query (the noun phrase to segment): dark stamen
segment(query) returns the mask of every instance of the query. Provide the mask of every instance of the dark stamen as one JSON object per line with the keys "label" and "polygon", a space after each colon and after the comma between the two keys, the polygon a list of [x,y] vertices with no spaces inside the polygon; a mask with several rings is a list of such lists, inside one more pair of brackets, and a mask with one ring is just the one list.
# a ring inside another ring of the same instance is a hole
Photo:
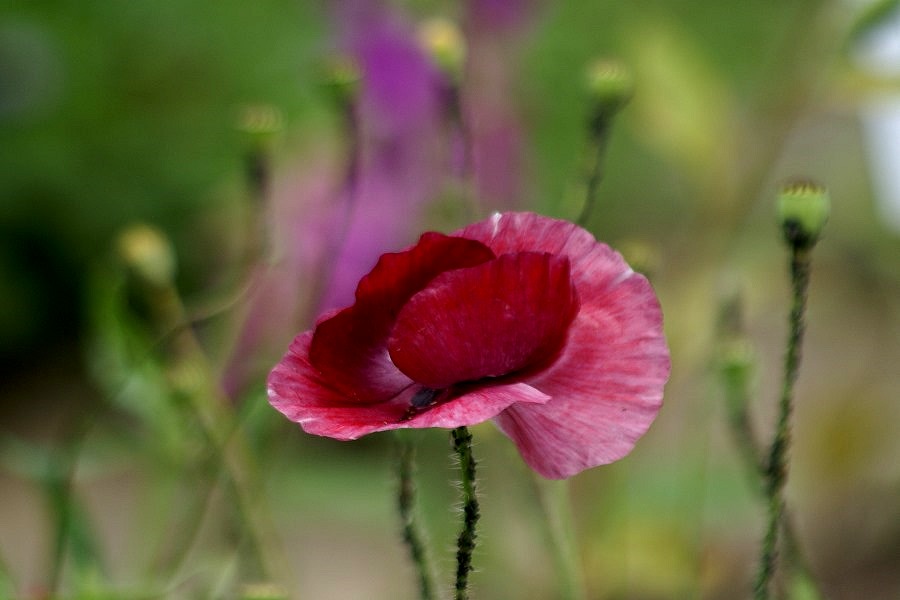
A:
{"label": "dark stamen", "polygon": [[437,404],[446,390],[442,389],[435,389],[423,387],[414,393],[410,401],[410,405],[406,410],[400,420],[406,421],[427,410]]}
{"label": "dark stamen", "polygon": [[437,398],[442,392],[444,390],[423,387],[414,394],[410,402],[413,408],[422,408],[427,407],[435,403]]}

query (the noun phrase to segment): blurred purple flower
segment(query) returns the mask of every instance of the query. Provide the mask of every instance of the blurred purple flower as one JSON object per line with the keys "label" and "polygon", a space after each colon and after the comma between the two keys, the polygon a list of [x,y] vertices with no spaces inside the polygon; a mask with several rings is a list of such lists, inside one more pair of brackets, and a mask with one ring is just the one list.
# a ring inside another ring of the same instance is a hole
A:
{"label": "blurred purple flower", "polygon": [[343,306],[352,300],[356,282],[370,269],[379,255],[398,244],[412,241],[422,207],[437,193],[442,175],[440,161],[441,77],[421,47],[411,26],[398,15],[372,2],[342,2],[337,9],[342,49],[355,58],[362,72],[362,86],[358,109],[361,168],[355,194],[349,200],[348,220],[333,272],[320,304],[321,309]]}
{"label": "blurred purple flower", "polygon": [[519,43],[535,0],[469,0],[466,28],[469,60],[467,66],[464,91],[465,115],[470,124],[474,158],[475,180],[479,196],[486,205],[495,209],[509,210],[521,206],[523,198],[524,133],[516,105],[509,100],[518,96],[515,77],[518,72],[516,59],[520,54]]}
{"label": "blurred purple flower", "polygon": [[435,195],[441,182],[440,137],[442,116],[440,75],[422,49],[411,26],[394,13],[372,3],[346,1],[338,9],[340,51],[353,57],[362,72],[362,85],[356,107],[356,129],[350,142],[352,156],[343,159],[356,162],[357,168],[342,175],[341,167],[321,160],[290,184],[276,184],[271,200],[272,229],[277,261],[273,266],[260,267],[253,277],[253,294],[233,351],[224,372],[224,386],[230,397],[235,397],[291,339],[291,331],[308,326],[315,313],[351,303],[356,284],[383,252],[414,240],[424,204]]}
{"label": "blurred purple flower", "polygon": [[334,208],[334,186],[330,176],[337,171],[334,166],[321,161],[311,166],[308,173],[277,180],[273,186],[266,220],[274,255],[273,262],[256,265],[249,278],[249,295],[244,305],[236,340],[222,377],[223,388],[229,397],[236,398],[248,382],[263,372],[269,362],[269,353],[284,343],[284,328],[289,325],[304,326],[308,321],[308,315],[316,310],[317,286],[313,283],[323,263],[330,233],[339,226]]}
{"label": "blurred purple flower", "polygon": [[468,11],[473,27],[495,32],[519,28],[532,12],[532,6],[537,0],[468,0]]}
{"label": "blurred purple flower", "polygon": [[[291,332],[309,327],[315,314],[352,304],[357,281],[371,270],[380,254],[414,242],[426,203],[437,195],[452,169],[448,161],[448,83],[422,47],[412,24],[384,3],[368,0],[348,0],[332,3],[336,31],[336,52],[353,57],[362,74],[349,157],[320,157],[293,176],[275,182],[269,203],[271,244],[275,253],[275,263],[258,267],[252,276],[250,298],[222,379],[227,393],[234,399],[265,370],[291,340]],[[512,209],[522,204],[523,136],[515,108],[509,103],[514,94],[512,63],[517,50],[515,43],[533,0],[471,0],[467,25],[469,56],[463,91],[463,115],[470,129],[477,193],[485,208]],[[353,170],[341,165],[353,162]]]}

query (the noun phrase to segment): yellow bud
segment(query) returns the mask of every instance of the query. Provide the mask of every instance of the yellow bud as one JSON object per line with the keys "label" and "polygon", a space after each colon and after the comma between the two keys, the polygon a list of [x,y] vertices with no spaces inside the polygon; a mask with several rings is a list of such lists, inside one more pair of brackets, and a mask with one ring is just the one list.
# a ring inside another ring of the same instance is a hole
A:
{"label": "yellow bud", "polygon": [[441,70],[454,81],[458,81],[462,75],[466,53],[466,46],[462,35],[455,23],[449,20],[435,17],[422,23],[419,29],[419,39],[423,46]]}
{"label": "yellow bud", "polygon": [[146,282],[157,287],[170,286],[174,278],[176,265],[175,253],[169,240],[162,232],[155,228],[144,224],[139,224],[128,227],[119,235],[116,246],[119,255],[126,265],[139,277]]}

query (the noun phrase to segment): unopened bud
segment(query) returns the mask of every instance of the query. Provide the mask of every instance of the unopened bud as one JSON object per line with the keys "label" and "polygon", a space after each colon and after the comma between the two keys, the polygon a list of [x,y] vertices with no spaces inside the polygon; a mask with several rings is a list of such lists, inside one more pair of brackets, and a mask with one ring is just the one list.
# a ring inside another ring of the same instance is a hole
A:
{"label": "unopened bud", "polygon": [[778,216],[787,242],[793,247],[800,249],[809,249],[816,243],[829,217],[830,211],[830,199],[827,190],[823,187],[811,182],[798,182],[789,184],[783,188],[778,198]]}
{"label": "unopened bud", "polygon": [[241,109],[237,123],[237,129],[258,140],[266,140],[272,137],[283,129],[284,121],[282,113],[277,107],[265,104],[255,104],[245,106]]}
{"label": "unopened bud", "polygon": [[419,31],[419,40],[434,62],[451,81],[458,82],[462,75],[466,54],[466,44],[458,27],[452,21],[442,18],[432,18],[421,24]]}
{"label": "unopened bud", "polygon": [[324,69],[324,87],[338,105],[343,106],[348,106],[354,103],[358,95],[362,78],[362,73],[355,59],[347,55],[339,55],[329,59],[326,63]]}
{"label": "unopened bud", "polygon": [[608,118],[623,108],[631,98],[634,92],[634,81],[630,70],[623,64],[617,60],[605,59],[598,59],[589,65],[586,74],[586,86],[595,114],[601,115]]}
{"label": "unopened bud", "polygon": [[126,265],[142,280],[156,287],[164,287],[170,285],[174,279],[176,266],[175,253],[169,240],[161,231],[148,225],[140,224],[129,227],[120,234],[116,244],[119,255]]}

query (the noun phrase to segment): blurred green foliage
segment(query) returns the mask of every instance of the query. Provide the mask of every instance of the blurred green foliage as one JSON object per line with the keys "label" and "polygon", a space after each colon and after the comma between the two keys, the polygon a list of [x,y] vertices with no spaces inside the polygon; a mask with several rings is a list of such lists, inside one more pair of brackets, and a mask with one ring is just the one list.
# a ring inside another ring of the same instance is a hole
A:
{"label": "blurred green foliage", "polygon": [[236,126],[242,105],[263,101],[279,106],[297,128],[315,116],[314,64],[324,43],[321,7],[289,1],[231,2],[164,1],[154,4],[92,0],[85,2],[30,2],[4,7],[0,24],[0,69],[5,75],[0,94],[0,137],[4,149],[0,156],[0,296],[5,304],[0,321],[0,350],[5,362],[16,359],[24,347],[38,348],[50,338],[78,332],[83,284],[88,265],[107,250],[119,228],[136,221],[159,223],[178,243],[185,275],[182,282],[191,289],[201,282],[217,249],[187,245],[204,214],[222,204],[221,184],[237,176],[246,144]]}
{"label": "blurred green foliage", "polygon": [[[774,191],[786,177],[810,176],[830,188],[834,210],[814,259],[809,334],[798,391],[795,461],[789,495],[812,566],[833,598],[893,598],[899,592],[900,486],[896,365],[900,359],[900,237],[878,215],[859,116],[875,93],[900,95],[897,78],[883,80],[861,71],[853,56],[853,42],[896,13],[897,2],[879,2],[870,10],[824,0],[756,2],[681,0],[532,2],[517,29],[496,40],[518,92],[505,98],[521,119],[527,164],[520,207],[574,219],[582,205],[580,173],[587,137],[583,69],[596,57],[614,57],[635,74],[635,97],[614,123],[591,230],[616,246],[644,248],[655,257],[652,277],[665,311],[675,367],[663,413],[631,457],[582,475],[570,483],[578,549],[590,598],[740,598],[754,567],[761,512],[729,435],[724,401],[710,372],[717,346],[715,323],[720,302],[737,290],[746,307],[743,342],[755,348],[753,423],[768,432],[778,381],[787,303],[785,261],[774,214]],[[147,296],[113,255],[116,236],[132,222],[153,223],[174,241],[179,267],[176,285],[186,305],[227,288],[241,267],[238,245],[254,206],[241,177],[248,140],[235,126],[243,105],[261,103],[278,107],[288,124],[274,161],[283,175],[320,152],[335,117],[319,88],[320,62],[336,47],[328,3],[276,0],[254,2],[39,0],[0,7],[0,466],[0,597],[39,597],[55,576],[66,597],[235,597],[260,573],[234,487],[240,486],[204,430],[176,351],[180,323],[155,317]],[[346,444],[305,436],[268,408],[259,380],[238,403],[223,410],[241,437],[280,540],[275,549],[291,565],[283,584],[309,598],[408,597],[414,588],[392,512],[391,445],[388,435]],[[477,598],[552,598],[557,588],[535,488],[511,445],[488,424],[474,429],[483,482],[483,528],[474,585]],[[451,546],[456,524],[446,508],[455,501],[444,431],[417,432],[421,508],[435,554]],[[457,2],[394,2],[418,18],[466,13]],[[196,343],[218,358],[229,337],[215,323],[198,325]],[[188,378],[200,388],[218,382],[220,365],[191,360]],[[799,583],[794,598],[816,597]]]}

